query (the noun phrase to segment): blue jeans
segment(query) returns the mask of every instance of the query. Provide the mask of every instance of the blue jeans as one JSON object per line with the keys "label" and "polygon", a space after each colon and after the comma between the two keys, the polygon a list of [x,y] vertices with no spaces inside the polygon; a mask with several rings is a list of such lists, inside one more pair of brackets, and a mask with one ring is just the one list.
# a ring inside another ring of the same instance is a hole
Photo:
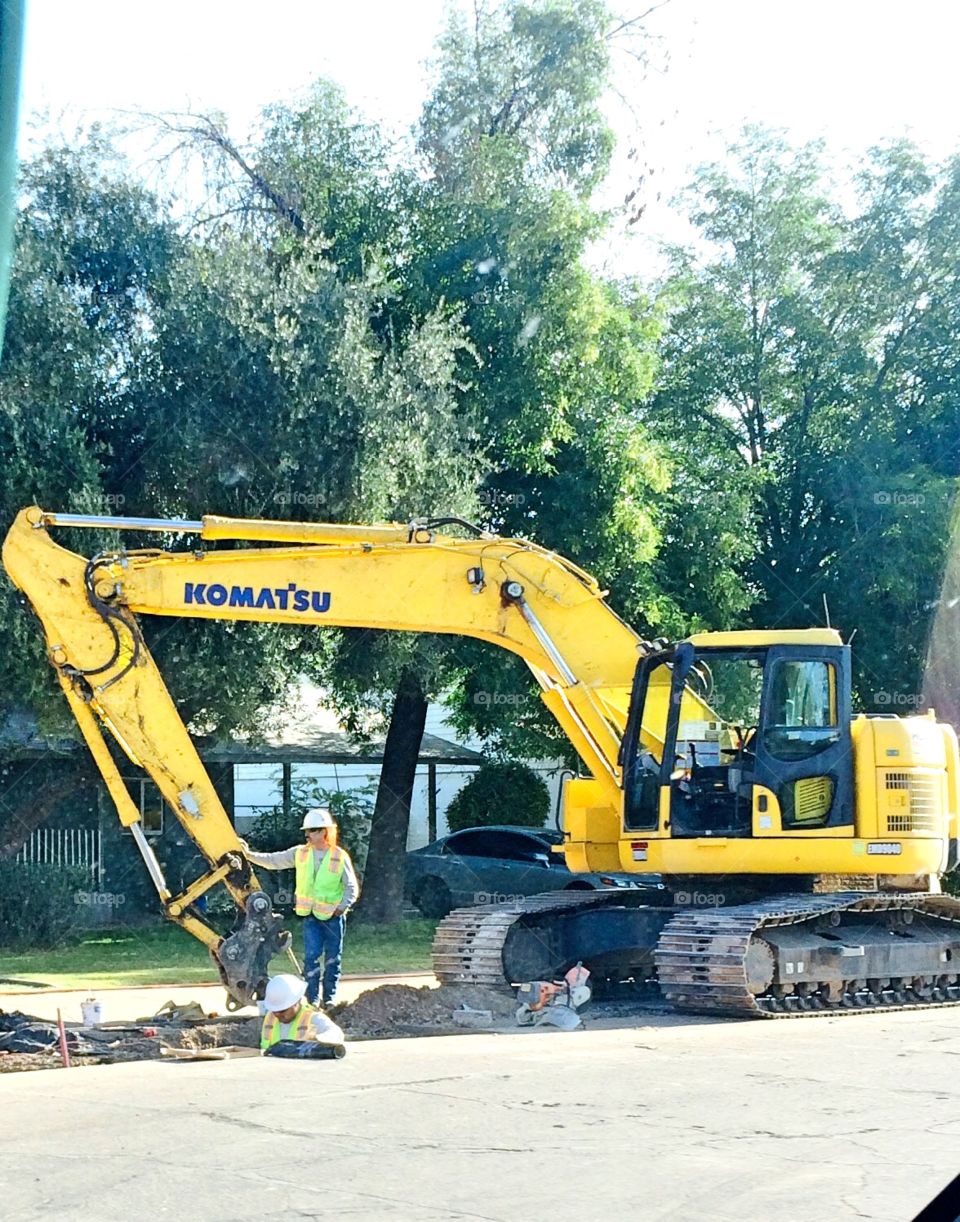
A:
{"label": "blue jeans", "polygon": [[345,920],[343,915],[323,920],[308,914],[304,919],[304,969],[307,986],[305,995],[308,1003],[316,1005],[320,993],[321,975],[320,960],[324,960],[322,975],[322,992],[323,1004],[330,1004],[335,996],[341,973],[341,957]]}

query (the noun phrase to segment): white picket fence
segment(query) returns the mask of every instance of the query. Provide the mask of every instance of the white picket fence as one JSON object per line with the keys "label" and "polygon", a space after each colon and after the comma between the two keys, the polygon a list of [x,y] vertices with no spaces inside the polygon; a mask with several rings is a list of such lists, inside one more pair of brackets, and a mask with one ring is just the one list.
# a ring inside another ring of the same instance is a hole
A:
{"label": "white picket fence", "polygon": [[91,884],[99,888],[103,874],[102,851],[102,836],[99,828],[52,828],[43,827],[36,829],[19,851],[15,859],[20,864],[43,864],[78,867],[87,870]]}

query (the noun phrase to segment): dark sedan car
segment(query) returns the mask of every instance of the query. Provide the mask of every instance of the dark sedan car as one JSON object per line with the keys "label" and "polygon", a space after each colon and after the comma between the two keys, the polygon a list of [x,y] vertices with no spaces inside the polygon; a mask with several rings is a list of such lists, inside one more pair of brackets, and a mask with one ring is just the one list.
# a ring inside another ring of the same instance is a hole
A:
{"label": "dark sedan car", "polygon": [[442,917],[453,908],[507,902],[519,897],[564,889],[632,888],[650,884],[650,878],[619,873],[603,874],[574,874],[567,868],[562,855],[550,851],[564,839],[561,832],[503,825],[461,830],[441,838],[422,848],[408,852],[406,856],[406,896],[426,917]]}

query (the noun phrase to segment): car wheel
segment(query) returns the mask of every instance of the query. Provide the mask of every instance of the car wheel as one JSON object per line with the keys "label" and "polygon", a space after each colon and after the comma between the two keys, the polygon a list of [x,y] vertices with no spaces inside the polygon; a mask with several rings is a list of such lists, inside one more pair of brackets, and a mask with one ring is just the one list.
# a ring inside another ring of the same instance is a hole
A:
{"label": "car wheel", "polygon": [[441,918],[447,915],[453,908],[452,896],[448,887],[441,879],[434,877],[428,877],[420,883],[413,897],[413,903],[424,916],[430,918]]}

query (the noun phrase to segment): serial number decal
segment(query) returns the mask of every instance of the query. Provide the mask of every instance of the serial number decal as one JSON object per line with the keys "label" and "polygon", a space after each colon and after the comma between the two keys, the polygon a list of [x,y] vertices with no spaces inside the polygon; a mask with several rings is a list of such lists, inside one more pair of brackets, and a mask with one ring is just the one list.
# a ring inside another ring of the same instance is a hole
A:
{"label": "serial number decal", "polygon": [[902,851],[902,847],[900,843],[892,842],[877,842],[875,843],[868,843],[867,848],[868,855],[900,855]]}

